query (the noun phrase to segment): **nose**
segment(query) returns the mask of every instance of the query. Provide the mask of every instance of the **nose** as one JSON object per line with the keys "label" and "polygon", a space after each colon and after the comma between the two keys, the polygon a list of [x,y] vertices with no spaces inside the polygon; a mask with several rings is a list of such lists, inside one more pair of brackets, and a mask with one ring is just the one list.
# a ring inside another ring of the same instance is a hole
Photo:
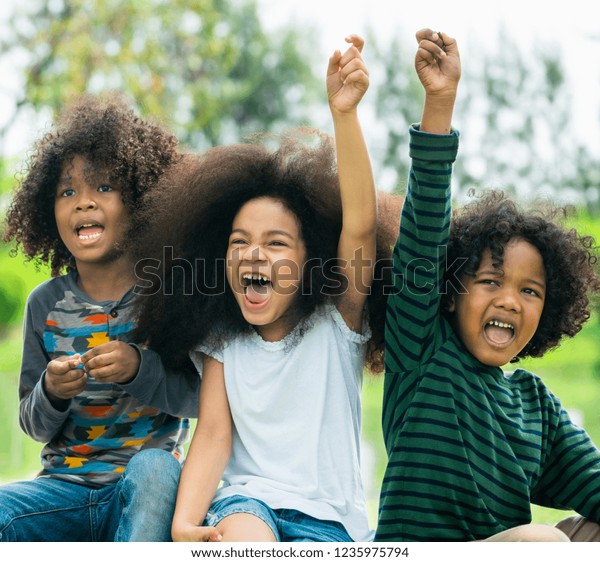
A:
{"label": "nose", "polygon": [[94,199],[92,199],[88,194],[83,194],[76,200],[76,209],[80,211],[93,210],[97,208],[97,205]]}
{"label": "nose", "polygon": [[520,301],[518,297],[518,291],[510,287],[502,287],[495,297],[494,301],[494,305],[499,308],[501,308],[508,311],[519,312],[521,311],[521,306]]}
{"label": "nose", "polygon": [[253,262],[258,262],[266,260],[261,246],[257,244],[250,244],[241,251],[240,259],[244,261]]}

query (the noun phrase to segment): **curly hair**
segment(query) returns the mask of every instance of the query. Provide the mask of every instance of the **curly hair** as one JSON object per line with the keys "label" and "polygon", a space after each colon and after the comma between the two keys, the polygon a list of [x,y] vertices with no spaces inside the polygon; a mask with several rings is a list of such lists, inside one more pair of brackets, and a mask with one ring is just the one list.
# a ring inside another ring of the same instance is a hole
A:
{"label": "curly hair", "polygon": [[161,127],[139,118],[119,94],[111,94],[107,99],[84,94],[59,117],[52,130],[36,142],[22,175],[7,213],[7,227],[3,237],[5,242],[16,241],[12,254],[16,254],[20,246],[28,259],[49,265],[53,276],[59,275],[64,269],[75,270],[75,261],[60,238],[54,215],[54,203],[56,188],[63,168],[78,154],[96,169],[108,171],[110,180],[120,185],[124,204],[133,218],[138,211],[141,198],[157,181],[165,169],[179,158],[176,137]]}
{"label": "curly hair", "polygon": [[[166,363],[183,361],[191,349],[201,341],[221,341],[228,336],[250,330],[225,279],[225,257],[233,221],[241,207],[250,200],[265,196],[277,199],[297,217],[306,249],[306,262],[321,264],[304,277],[299,306],[300,316],[305,319],[320,304],[332,296],[328,288],[336,277],[335,262],[341,228],[342,212],[333,141],[327,135],[311,129],[299,128],[276,137],[258,134],[247,143],[211,148],[202,156],[188,156],[166,174],[161,182],[177,184],[178,199],[169,198],[167,189],[157,189],[149,199],[147,220],[153,224],[136,246],[139,250],[136,274],[147,283],[140,292],[139,331],[148,336],[148,344],[160,353]],[[381,371],[383,366],[385,303],[384,286],[390,283],[386,260],[391,260],[391,248],[397,235],[401,198],[380,192],[375,281],[367,301],[372,338],[368,345],[367,364],[373,373]],[[152,282],[140,271],[150,263],[162,263],[162,269]],[[166,258],[163,248],[169,248],[175,259]],[[277,142],[274,148],[267,147],[274,138]]]}
{"label": "curly hair", "polygon": [[567,215],[567,209],[554,207],[525,210],[509,199],[500,191],[492,190],[482,194],[474,201],[455,211],[451,223],[447,257],[449,267],[445,274],[445,286],[452,288],[444,297],[442,308],[446,316],[451,317],[448,307],[456,294],[456,289],[450,280],[462,275],[474,275],[479,267],[484,251],[489,248],[494,266],[501,270],[505,248],[510,241],[516,239],[525,240],[538,250],[542,258],[546,275],[546,296],[539,324],[533,337],[513,361],[527,357],[541,357],[549,350],[559,345],[564,336],[573,337],[590,317],[590,296],[597,294],[600,289],[600,282],[596,265],[598,248],[591,236],[580,235],[575,229],[563,227],[558,219]]}

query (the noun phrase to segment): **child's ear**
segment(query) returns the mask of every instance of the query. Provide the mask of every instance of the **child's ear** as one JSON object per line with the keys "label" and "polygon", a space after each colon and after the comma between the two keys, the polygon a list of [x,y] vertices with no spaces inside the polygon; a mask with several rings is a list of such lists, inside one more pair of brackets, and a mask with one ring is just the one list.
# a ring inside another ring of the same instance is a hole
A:
{"label": "child's ear", "polygon": [[448,297],[446,304],[446,310],[451,313],[455,312],[456,308],[456,297],[454,294]]}

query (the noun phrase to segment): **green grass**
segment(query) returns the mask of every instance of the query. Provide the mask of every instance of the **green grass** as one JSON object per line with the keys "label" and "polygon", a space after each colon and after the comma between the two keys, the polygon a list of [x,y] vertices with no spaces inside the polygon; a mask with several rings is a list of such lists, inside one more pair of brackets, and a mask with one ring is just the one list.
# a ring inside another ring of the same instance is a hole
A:
{"label": "green grass", "polygon": [[20,428],[18,418],[18,378],[21,350],[20,351],[21,337],[20,329],[12,329],[0,343],[0,382],[3,390],[0,394],[0,430],[3,436],[0,442],[0,483],[14,480],[31,478],[39,467],[39,453],[41,446],[25,435]]}
{"label": "green grass", "polygon": [[2,283],[0,290],[4,287],[19,299],[18,307],[12,322],[8,327],[0,327],[0,383],[2,390],[0,394],[0,430],[2,437],[0,441],[0,483],[14,480],[31,478],[40,467],[39,452],[42,446],[25,435],[20,428],[18,418],[18,380],[22,346],[21,329],[24,304],[27,296],[33,288],[49,278],[49,273],[44,269],[37,270],[33,263],[25,263],[22,257],[10,257],[8,248],[0,243],[0,271],[2,271]]}
{"label": "green grass", "polygon": [[379,496],[379,492],[385,469],[387,456],[385,450],[381,425],[381,408],[383,392],[383,375],[373,376],[367,374],[364,380],[362,397],[363,427],[363,457],[367,453],[364,449],[368,447],[368,454],[366,458],[369,464],[363,467],[368,475],[364,482],[367,499],[367,504],[369,519],[372,528],[376,526]]}

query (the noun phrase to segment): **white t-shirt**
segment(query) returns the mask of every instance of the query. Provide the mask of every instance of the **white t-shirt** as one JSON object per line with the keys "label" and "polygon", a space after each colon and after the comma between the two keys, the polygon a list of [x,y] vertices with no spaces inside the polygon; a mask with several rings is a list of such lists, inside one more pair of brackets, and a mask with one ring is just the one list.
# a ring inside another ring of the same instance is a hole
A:
{"label": "white t-shirt", "polygon": [[310,325],[300,339],[295,331],[279,342],[267,342],[254,332],[236,337],[217,352],[202,346],[191,352],[192,359],[201,373],[203,352],[224,364],[225,383],[234,425],[231,457],[223,476],[222,487],[217,490],[215,500],[237,494],[261,500],[273,509],[294,509],[319,519],[340,521],[354,541],[367,541],[373,539],[368,524],[359,460],[361,415],[360,397],[366,348],[370,335],[366,326],[362,335],[349,329],[334,305],[324,305],[309,318]]}

